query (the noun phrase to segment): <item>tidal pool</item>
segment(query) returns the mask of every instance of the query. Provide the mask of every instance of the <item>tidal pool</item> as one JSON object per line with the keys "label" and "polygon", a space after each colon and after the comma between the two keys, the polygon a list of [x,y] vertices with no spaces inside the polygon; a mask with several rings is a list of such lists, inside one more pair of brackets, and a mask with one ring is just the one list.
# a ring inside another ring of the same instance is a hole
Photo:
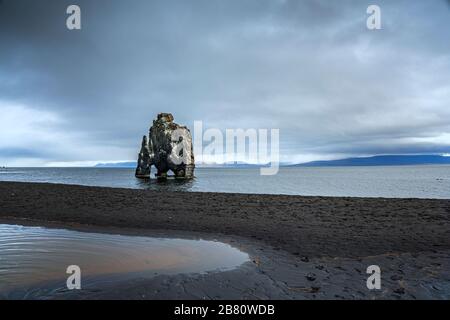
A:
{"label": "tidal pool", "polygon": [[18,297],[26,297],[23,293],[30,289],[43,287],[55,289],[60,288],[66,288],[66,280],[71,275],[66,273],[68,265],[78,265],[81,270],[82,287],[100,281],[114,281],[137,277],[154,277],[160,275],[170,275],[182,273],[200,273],[229,270],[237,267],[249,260],[249,255],[227,244],[215,241],[177,239],[179,238],[163,238],[83,232],[61,229],[0,224],[0,294],[9,298],[13,292],[22,292]]}

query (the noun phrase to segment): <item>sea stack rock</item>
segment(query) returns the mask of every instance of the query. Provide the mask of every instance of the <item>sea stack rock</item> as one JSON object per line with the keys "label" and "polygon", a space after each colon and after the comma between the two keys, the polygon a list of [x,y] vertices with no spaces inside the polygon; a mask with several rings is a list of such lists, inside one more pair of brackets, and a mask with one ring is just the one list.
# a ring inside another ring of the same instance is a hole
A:
{"label": "sea stack rock", "polygon": [[190,131],[186,126],[182,126],[173,122],[174,119],[171,113],[159,113],[149,130],[149,139],[144,135],[138,158],[136,173],[136,178],[150,178],[151,166],[154,165],[157,170],[156,177],[162,179],[166,178],[170,169],[174,174],[175,178],[193,178],[195,166],[192,141],[192,137]]}
{"label": "sea stack rock", "polygon": [[139,178],[149,178],[150,176],[150,149],[149,151],[147,136],[144,135],[142,140],[141,149],[138,156],[138,162],[136,170],[135,176]]}

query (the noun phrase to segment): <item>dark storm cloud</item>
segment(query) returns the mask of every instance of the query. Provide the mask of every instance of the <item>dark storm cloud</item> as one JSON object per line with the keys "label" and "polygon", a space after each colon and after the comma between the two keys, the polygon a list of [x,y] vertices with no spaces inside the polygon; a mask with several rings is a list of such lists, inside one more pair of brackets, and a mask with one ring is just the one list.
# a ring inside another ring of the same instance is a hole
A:
{"label": "dark storm cloud", "polygon": [[[283,159],[301,159],[302,154],[322,156],[345,154],[448,152],[450,144],[450,15],[446,1],[375,1],[382,9],[382,30],[370,31],[366,28],[366,7],[374,1],[231,0],[169,1],[42,1],[4,0],[0,5],[0,108],[7,108],[10,119],[0,130],[11,138],[0,143],[0,148],[22,148],[39,150],[39,156],[27,154],[44,162],[133,159],[139,145],[139,138],[147,129],[152,118],[159,112],[173,112],[177,121],[192,126],[194,120],[203,120],[205,127],[234,128],[280,128]],[[82,9],[82,30],[70,31],[65,27],[66,7],[77,3]],[[26,154],[18,152],[16,158],[27,158]]]}

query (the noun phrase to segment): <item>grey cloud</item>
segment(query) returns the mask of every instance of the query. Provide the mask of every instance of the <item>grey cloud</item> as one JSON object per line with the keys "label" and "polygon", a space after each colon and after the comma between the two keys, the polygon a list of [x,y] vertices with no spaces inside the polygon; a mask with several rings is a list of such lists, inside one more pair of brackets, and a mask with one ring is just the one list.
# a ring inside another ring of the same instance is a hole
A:
{"label": "grey cloud", "polygon": [[0,154],[3,158],[7,159],[24,158],[38,158],[36,159],[45,158],[49,156],[49,154],[48,153],[44,153],[32,148],[0,148]]}
{"label": "grey cloud", "polygon": [[[142,135],[157,112],[173,112],[177,121],[192,126],[194,120],[203,120],[205,125],[224,129],[237,127],[280,128],[282,149],[286,157],[304,152],[357,154],[447,152],[450,141],[433,144],[398,142],[421,137],[436,137],[450,132],[450,18],[446,1],[377,1],[382,10],[383,30],[369,31],[365,28],[366,10],[371,1],[230,0],[170,1],[56,1],[3,0],[0,5],[0,103],[25,105],[29,108],[53,112],[66,121],[50,129],[62,135],[68,133],[80,139],[76,144],[90,150],[103,146],[122,150],[109,155],[111,160],[133,158]],[[70,31],[65,28],[66,6],[76,2],[82,9],[82,31]],[[90,152],[73,151],[48,154],[49,161],[83,160]]]}

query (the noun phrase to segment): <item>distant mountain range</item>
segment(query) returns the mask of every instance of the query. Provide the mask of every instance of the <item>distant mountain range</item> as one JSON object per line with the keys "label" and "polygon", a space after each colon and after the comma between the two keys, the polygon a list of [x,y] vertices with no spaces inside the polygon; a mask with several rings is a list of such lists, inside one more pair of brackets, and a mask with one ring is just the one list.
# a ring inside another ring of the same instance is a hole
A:
{"label": "distant mountain range", "polygon": [[[337,166],[384,166],[409,165],[450,164],[450,156],[434,155],[378,155],[380,156],[364,157],[350,158],[335,160],[314,161],[305,163],[295,164],[291,164],[281,163],[280,166],[287,167],[314,167]],[[262,165],[255,164],[239,163],[233,164],[221,164],[199,165],[198,168],[258,168]],[[103,168],[136,168],[136,161],[130,162],[104,163],[99,163],[94,167]]]}
{"label": "distant mountain range", "polygon": [[416,165],[439,164],[450,164],[450,157],[439,155],[379,155],[379,156],[351,158],[323,161],[314,161],[306,163],[291,165],[292,166],[312,167],[335,166],[384,166],[407,165]]}
{"label": "distant mountain range", "polygon": [[136,168],[137,164],[136,160],[132,162],[126,162],[108,163],[99,163],[95,165],[95,167],[102,168]]}

